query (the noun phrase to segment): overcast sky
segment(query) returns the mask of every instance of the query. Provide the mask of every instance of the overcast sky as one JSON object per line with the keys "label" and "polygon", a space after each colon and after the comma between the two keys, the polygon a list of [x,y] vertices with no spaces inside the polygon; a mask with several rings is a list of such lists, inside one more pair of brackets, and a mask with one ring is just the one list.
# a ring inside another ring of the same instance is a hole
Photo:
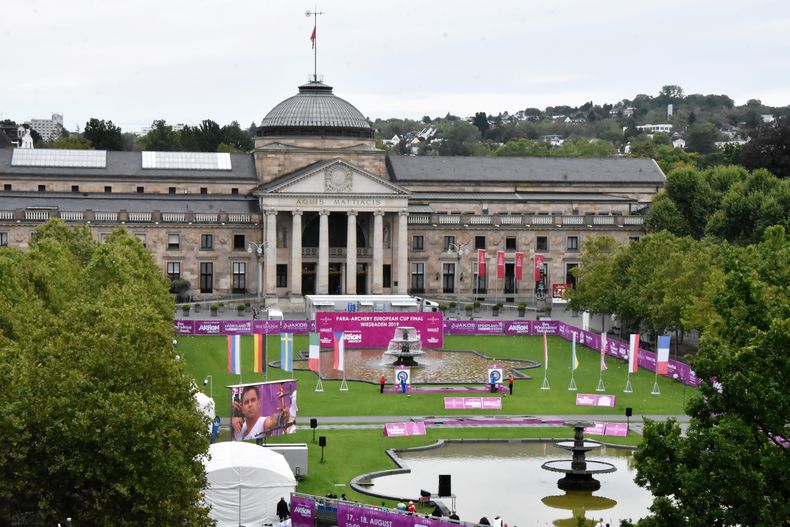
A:
{"label": "overcast sky", "polygon": [[[492,113],[561,104],[613,103],[640,93],[656,95],[663,84],[680,84],[686,93],[727,94],[739,105],[754,97],[772,106],[790,105],[790,2],[786,0],[473,0],[441,1],[318,0],[318,50],[318,72],[339,96],[354,104],[364,115],[374,118],[471,115],[478,111]],[[21,121],[63,113],[66,129],[82,128],[90,117],[114,121],[126,131],[135,131],[157,119],[192,125],[209,118],[223,125],[237,119],[244,127],[263,118],[274,105],[294,94],[314,69],[309,37],[314,23],[304,12],[315,7],[311,0],[0,0],[0,34],[5,47],[0,69],[0,118]]]}

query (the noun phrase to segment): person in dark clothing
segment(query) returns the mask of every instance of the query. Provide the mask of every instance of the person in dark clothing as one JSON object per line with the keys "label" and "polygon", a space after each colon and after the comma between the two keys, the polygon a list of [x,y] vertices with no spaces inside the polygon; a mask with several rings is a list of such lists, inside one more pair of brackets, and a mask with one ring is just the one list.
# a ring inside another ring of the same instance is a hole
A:
{"label": "person in dark clothing", "polygon": [[460,521],[460,517],[457,515],[456,511],[452,511],[448,518],[455,521]]}
{"label": "person in dark clothing", "polygon": [[441,517],[443,516],[441,508],[437,505],[436,505],[433,510],[431,514],[432,516],[437,517]]}
{"label": "person in dark clothing", "polygon": [[380,393],[384,394],[383,393],[386,382],[385,376],[383,375],[382,375],[379,380],[380,389]]}
{"label": "person in dark clothing", "polygon": [[509,376],[508,382],[510,395],[514,394],[513,393],[514,380],[512,376],[513,375]]}
{"label": "person in dark clothing", "polygon": [[281,522],[286,520],[290,515],[289,506],[282,496],[280,500],[277,504],[276,510],[278,518]]}
{"label": "person in dark clothing", "polygon": [[487,517],[486,518],[485,516],[481,518],[478,523],[480,525],[491,525],[490,522]]}

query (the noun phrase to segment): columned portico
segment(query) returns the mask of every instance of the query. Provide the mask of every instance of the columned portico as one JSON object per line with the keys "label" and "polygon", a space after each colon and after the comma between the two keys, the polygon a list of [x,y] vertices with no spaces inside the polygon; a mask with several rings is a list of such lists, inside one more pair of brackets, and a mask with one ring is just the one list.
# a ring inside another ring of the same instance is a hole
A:
{"label": "columned portico", "polygon": [[380,209],[373,212],[374,222],[373,236],[372,287],[372,294],[381,294],[383,291],[383,220],[384,212]]}
{"label": "columned portico", "polygon": [[357,216],[357,211],[353,209],[347,212],[348,221],[347,222],[347,244],[346,251],[345,294],[356,294],[357,290],[356,284],[357,252],[356,220]]}
{"label": "columned portico", "polygon": [[268,252],[265,261],[265,294],[268,296],[276,296],[276,269],[277,253],[276,224],[277,210],[271,209],[266,211],[267,218],[266,233],[266,243],[268,248]]}
{"label": "columned portico", "polygon": [[330,211],[324,209],[319,212],[319,238],[318,265],[316,289],[316,294],[328,294],[329,274],[329,238],[328,219]]}
{"label": "columned portico", "polygon": [[397,285],[396,292],[399,294],[407,294],[408,267],[408,238],[407,233],[408,211],[399,211],[397,255]]}
{"label": "columned portico", "polygon": [[302,211],[297,209],[292,211],[292,223],[291,264],[290,268],[291,272],[291,281],[290,288],[292,296],[301,296],[302,276]]}

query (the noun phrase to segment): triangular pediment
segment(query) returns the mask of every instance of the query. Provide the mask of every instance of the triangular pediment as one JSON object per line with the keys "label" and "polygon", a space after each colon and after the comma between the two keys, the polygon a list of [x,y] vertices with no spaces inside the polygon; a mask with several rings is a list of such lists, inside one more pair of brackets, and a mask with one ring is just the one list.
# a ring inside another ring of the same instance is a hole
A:
{"label": "triangular pediment", "polygon": [[363,170],[340,159],[335,159],[316,163],[292,173],[285,175],[257,188],[254,194],[259,195],[337,195],[341,196],[354,195],[396,196],[405,197],[409,195],[408,191],[401,187]]}

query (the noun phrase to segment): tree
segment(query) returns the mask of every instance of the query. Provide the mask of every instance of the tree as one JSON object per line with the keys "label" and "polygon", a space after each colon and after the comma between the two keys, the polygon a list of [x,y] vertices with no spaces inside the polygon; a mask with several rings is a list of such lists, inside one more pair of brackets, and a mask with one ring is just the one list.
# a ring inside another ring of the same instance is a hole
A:
{"label": "tree", "polygon": [[715,143],[718,139],[719,135],[714,126],[710,123],[700,122],[696,122],[688,128],[686,136],[686,148],[690,151],[705,154],[715,151]]}
{"label": "tree", "polygon": [[640,521],[639,526],[667,525],[708,526],[763,525],[787,525],[790,520],[790,478],[790,458],[786,444],[790,419],[790,396],[786,388],[790,365],[786,355],[790,340],[790,276],[786,271],[790,261],[790,243],[783,227],[767,228],[763,243],[748,248],[724,247],[722,265],[724,279],[713,300],[713,307],[718,315],[709,322],[702,335],[699,352],[691,362],[700,381],[700,397],[692,398],[687,409],[691,419],[687,435],[682,437],[677,422],[646,422],[643,443],[635,455],[638,484],[649,487],[654,496],[651,516]]}
{"label": "tree", "polygon": [[0,251],[0,391],[0,423],[5,433],[0,449],[0,525],[54,525],[71,516],[78,525],[210,525],[207,510],[200,505],[206,478],[200,457],[209,449],[207,422],[195,408],[192,381],[171,349],[173,301],[167,291],[167,281],[139,240],[120,229],[112,233],[103,244],[94,243],[85,227],[68,228],[58,220],[39,229],[27,253],[11,249]]}
{"label": "tree", "polygon": [[123,150],[123,141],[121,128],[115,125],[110,121],[99,120],[95,118],[91,118],[86,124],[83,133],[83,137],[91,142],[96,149],[101,150]]}
{"label": "tree", "polygon": [[61,137],[53,141],[50,146],[56,149],[62,149],[85,150],[94,149],[93,144],[88,140],[75,134],[65,137]]}
{"label": "tree", "polygon": [[155,120],[152,124],[152,130],[145,135],[139,141],[144,150],[149,151],[179,151],[182,149],[179,134],[173,130],[172,126],[167,125],[165,120]]}
{"label": "tree", "polygon": [[618,243],[611,236],[599,236],[586,240],[582,250],[581,259],[581,265],[574,270],[576,278],[576,287],[569,292],[569,309],[580,311],[583,310],[602,315],[615,312],[616,308],[614,294],[616,286],[616,278],[613,274],[613,263],[616,256],[621,249]]}
{"label": "tree", "polygon": [[488,131],[490,127],[488,122],[488,118],[485,112],[477,112],[474,117],[472,123],[480,132],[481,136],[485,137],[486,132]]}
{"label": "tree", "polygon": [[764,125],[759,128],[755,137],[743,146],[741,157],[742,164],[749,169],[765,168],[778,177],[784,179],[790,179],[790,117],[778,118],[774,123]]}
{"label": "tree", "polygon": [[237,120],[228,125],[222,127],[222,143],[230,146],[237,151],[246,152],[253,150],[254,146],[254,136],[251,136],[246,130],[242,130]]}

